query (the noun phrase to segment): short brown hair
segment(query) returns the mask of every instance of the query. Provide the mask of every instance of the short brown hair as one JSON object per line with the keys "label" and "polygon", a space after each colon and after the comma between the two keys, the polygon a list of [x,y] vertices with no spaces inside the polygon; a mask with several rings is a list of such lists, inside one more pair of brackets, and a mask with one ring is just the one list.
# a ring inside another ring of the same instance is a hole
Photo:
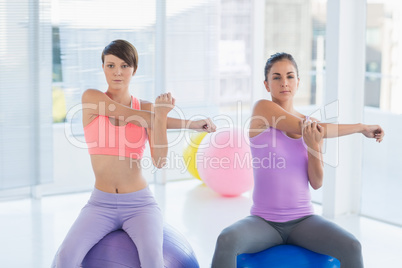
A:
{"label": "short brown hair", "polygon": [[109,44],[105,47],[102,53],[102,64],[104,64],[104,59],[106,55],[113,55],[121,59],[125,62],[131,67],[134,67],[134,72],[137,70],[138,66],[138,53],[135,47],[129,42],[125,40],[114,40]]}

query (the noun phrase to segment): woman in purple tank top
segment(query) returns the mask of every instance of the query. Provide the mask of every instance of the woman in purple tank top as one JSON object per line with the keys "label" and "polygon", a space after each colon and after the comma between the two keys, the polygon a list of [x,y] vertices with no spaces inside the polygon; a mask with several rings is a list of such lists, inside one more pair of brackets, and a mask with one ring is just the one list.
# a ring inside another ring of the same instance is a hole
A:
{"label": "woman in purple tank top", "polygon": [[351,234],[335,224],[318,215],[314,215],[309,189],[309,184],[314,189],[319,189],[323,182],[323,164],[321,151],[324,138],[328,138],[360,133],[379,142],[383,140],[384,132],[380,126],[376,125],[352,124],[328,124],[319,122],[296,111],[292,103],[300,82],[297,64],[292,56],[286,53],[276,53],[269,58],[264,69],[265,78],[264,83],[266,90],[271,94],[272,100],[260,100],[255,104],[250,125],[250,143],[253,162],[254,179],[255,183],[253,194],[253,205],[251,209],[251,215],[224,229],[218,237],[212,264],[212,268],[235,268],[237,255],[244,253],[255,253],[276,245],[285,244],[296,245],[323,254],[332,256],[340,260],[342,268],[363,268],[363,261],[360,242]]}

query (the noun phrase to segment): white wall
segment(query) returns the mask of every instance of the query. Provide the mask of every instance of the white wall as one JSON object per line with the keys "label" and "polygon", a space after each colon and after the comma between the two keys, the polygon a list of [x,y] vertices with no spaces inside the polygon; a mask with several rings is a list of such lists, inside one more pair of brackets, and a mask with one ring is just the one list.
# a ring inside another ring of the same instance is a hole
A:
{"label": "white wall", "polygon": [[53,172],[54,182],[49,184],[41,185],[41,191],[43,195],[85,191],[92,190],[94,183],[94,177],[88,152],[86,148],[79,148],[73,145],[69,140],[70,137],[66,136],[64,128],[65,124],[53,124],[53,142],[54,168]]}

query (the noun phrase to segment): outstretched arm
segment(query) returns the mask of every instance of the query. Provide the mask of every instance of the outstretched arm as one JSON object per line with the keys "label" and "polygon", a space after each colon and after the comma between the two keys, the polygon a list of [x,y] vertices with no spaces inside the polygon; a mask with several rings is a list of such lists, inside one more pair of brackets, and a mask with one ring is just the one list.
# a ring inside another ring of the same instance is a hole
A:
{"label": "outstretched arm", "polygon": [[[290,114],[277,104],[268,100],[260,100],[255,104],[250,125],[250,137],[255,136],[266,128],[271,127],[287,132],[295,134],[302,135],[303,118]],[[318,125],[322,127],[324,138],[333,138],[357,133],[361,133],[369,138],[375,138],[377,142],[382,142],[384,135],[384,131],[380,126],[376,125],[354,124],[339,124],[321,123],[320,121]]]}
{"label": "outstretched arm", "polygon": [[382,128],[378,125],[353,124],[336,124],[320,123],[318,124],[324,128],[324,137],[327,138],[339,137],[356,133],[361,133],[368,138],[375,138],[377,142],[381,142],[385,134]]}
{"label": "outstretched arm", "polygon": [[215,125],[210,118],[192,121],[193,120],[188,120],[168,117],[167,122],[167,128],[170,129],[192,129],[197,131],[214,132],[216,131],[216,127]]}
{"label": "outstretched arm", "polygon": [[[153,129],[154,118],[154,114],[153,110],[135,110],[114,101],[101,91],[93,89],[88,89],[82,94],[83,116],[83,123],[84,127],[90,123],[97,115],[109,116],[119,120],[131,123],[149,129]],[[186,128],[199,131],[214,132],[217,128],[209,118],[195,121],[173,118],[167,117],[166,122],[167,129],[179,129]]]}

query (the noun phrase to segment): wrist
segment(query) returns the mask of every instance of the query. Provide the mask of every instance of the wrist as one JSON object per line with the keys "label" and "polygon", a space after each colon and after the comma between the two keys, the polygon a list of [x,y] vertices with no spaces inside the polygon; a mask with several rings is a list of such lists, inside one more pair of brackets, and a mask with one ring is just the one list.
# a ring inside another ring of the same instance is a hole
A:
{"label": "wrist", "polygon": [[185,127],[188,129],[196,129],[196,126],[194,125],[194,121],[190,120],[185,120]]}
{"label": "wrist", "polygon": [[365,124],[359,123],[358,126],[358,131],[356,132],[360,133],[363,133],[365,130]]}
{"label": "wrist", "polygon": [[319,143],[316,143],[309,145],[308,148],[313,151],[320,152],[321,148],[320,144]]}

